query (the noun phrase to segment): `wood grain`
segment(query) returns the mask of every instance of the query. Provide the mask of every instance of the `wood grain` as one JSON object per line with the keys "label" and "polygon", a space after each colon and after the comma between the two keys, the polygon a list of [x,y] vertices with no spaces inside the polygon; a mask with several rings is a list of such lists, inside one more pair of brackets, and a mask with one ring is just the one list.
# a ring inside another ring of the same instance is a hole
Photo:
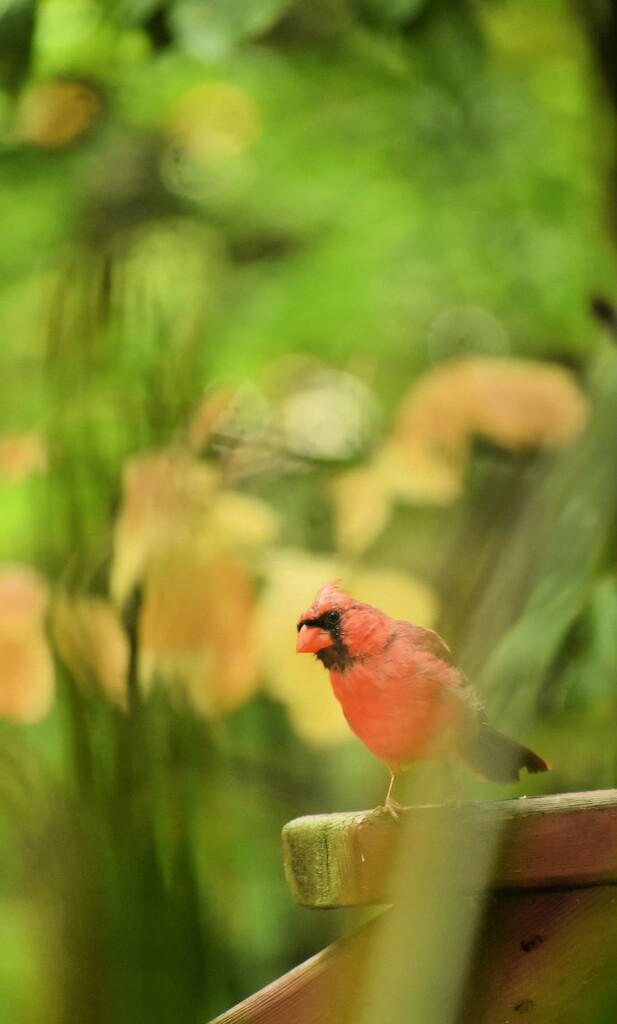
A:
{"label": "wood grain", "polygon": [[617,888],[613,886],[594,886],[571,890],[504,892],[487,910],[459,1016],[460,1024],[491,1024],[503,1021],[521,1021],[525,1024],[567,1024],[572,1020],[589,1024],[595,1020],[617,1019],[617,1015],[599,1014],[594,1002],[603,993],[606,1000],[615,1005],[615,955],[617,951]]}
{"label": "wood grain", "polygon": [[210,1024],[347,1024],[352,1022],[356,1011],[360,1012],[358,1001],[362,999],[362,976],[367,957],[378,941],[379,921],[373,921],[356,931],[350,936],[330,946],[217,1018]]}
{"label": "wood grain", "polygon": [[[617,949],[617,889],[613,886],[597,886],[577,890],[505,892],[486,905],[486,912],[458,1004],[446,1017],[427,1008],[420,1019],[407,1014],[409,980],[423,967],[411,962],[405,947],[388,979],[388,993],[394,996],[389,1005],[385,999],[375,1000],[372,989],[365,984],[369,966],[377,961],[391,939],[389,931],[394,925],[388,912],[312,958],[219,1017],[211,1024],[390,1024],[419,1019],[425,1024],[452,1022],[458,1024],[585,1024],[598,1018],[597,995],[603,993],[612,1008],[617,1007],[617,991],[614,968]],[[445,983],[452,970],[452,964],[445,961],[440,967]],[[392,1014],[392,1004],[400,1006],[400,1016]]]}

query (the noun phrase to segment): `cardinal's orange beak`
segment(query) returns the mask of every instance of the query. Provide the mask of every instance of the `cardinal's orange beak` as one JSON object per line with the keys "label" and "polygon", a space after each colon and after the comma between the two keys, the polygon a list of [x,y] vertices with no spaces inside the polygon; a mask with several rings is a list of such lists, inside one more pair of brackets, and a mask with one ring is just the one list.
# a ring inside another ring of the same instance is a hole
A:
{"label": "cardinal's orange beak", "polygon": [[303,624],[298,633],[296,648],[296,653],[316,653],[324,649],[333,645],[333,640],[330,634],[316,626],[311,626]]}

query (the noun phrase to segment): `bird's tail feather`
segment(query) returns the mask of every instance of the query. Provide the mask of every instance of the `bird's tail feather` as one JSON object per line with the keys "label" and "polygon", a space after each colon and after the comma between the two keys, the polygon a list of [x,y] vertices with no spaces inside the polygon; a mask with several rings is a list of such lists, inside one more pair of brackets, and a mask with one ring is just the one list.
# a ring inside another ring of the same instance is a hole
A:
{"label": "bird's tail feather", "polygon": [[541,757],[528,748],[496,730],[483,721],[478,732],[472,741],[466,743],[459,751],[460,757],[473,772],[490,781],[507,783],[518,781],[522,768],[531,773],[550,771],[551,765]]}

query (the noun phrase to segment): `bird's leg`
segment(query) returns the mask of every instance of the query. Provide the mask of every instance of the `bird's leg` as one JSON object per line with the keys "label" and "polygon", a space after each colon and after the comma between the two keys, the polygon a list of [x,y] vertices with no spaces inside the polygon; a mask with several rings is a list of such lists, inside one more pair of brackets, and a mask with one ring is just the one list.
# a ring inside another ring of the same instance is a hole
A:
{"label": "bird's leg", "polygon": [[388,815],[399,823],[403,811],[407,810],[403,807],[393,798],[393,791],[397,775],[395,772],[390,771],[390,781],[385,800],[384,805],[379,805],[363,817],[367,819],[377,818]]}
{"label": "bird's leg", "polygon": [[394,799],[393,792],[397,777],[396,773],[390,770],[390,782],[386,796],[384,810],[392,816],[395,821],[400,821],[402,813],[407,809]]}

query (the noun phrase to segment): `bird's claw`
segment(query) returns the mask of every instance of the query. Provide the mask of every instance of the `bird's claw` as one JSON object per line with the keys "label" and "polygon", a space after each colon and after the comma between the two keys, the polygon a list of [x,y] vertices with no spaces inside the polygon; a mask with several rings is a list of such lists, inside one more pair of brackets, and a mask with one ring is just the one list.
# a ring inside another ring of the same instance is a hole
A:
{"label": "bird's claw", "polygon": [[386,815],[392,818],[395,822],[400,823],[403,819],[406,813],[410,808],[402,805],[392,799],[388,799],[384,805],[380,805],[373,809],[367,816],[369,819],[376,818],[381,818]]}
{"label": "bird's claw", "polygon": [[406,814],[411,809],[407,806],[403,805],[392,799],[386,800],[385,811],[393,818],[395,822],[400,823]]}

